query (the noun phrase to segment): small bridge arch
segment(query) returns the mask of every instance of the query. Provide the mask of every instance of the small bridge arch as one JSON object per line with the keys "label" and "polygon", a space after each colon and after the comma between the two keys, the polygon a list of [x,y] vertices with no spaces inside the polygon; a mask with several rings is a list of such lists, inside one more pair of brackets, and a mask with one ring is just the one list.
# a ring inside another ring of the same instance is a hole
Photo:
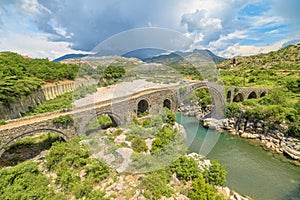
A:
{"label": "small bridge arch", "polygon": [[238,93],[237,96],[236,94],[233,100],[235,102],[239,102],[244,101],[244,97],[242,93]]}
{"label": "small bridge arch", "polygon": [[163,107],[165,107],[171,110],[172,106],[172,103],[170,99],[168,98],[166,98],[163,103]]}
{"label": "small bridge arch", "polygon": [[144,98],[140,100],[139,100],[137,104],[137,115],[139,115],[143,113],[149,113],[150,104],[148,99]]}
{"label": "small bridge arch", "polygon": [[247,100],[248,99],[254,99],[258,98],[258,96],[256,92],[254,91],[252,91],[248,96]]}

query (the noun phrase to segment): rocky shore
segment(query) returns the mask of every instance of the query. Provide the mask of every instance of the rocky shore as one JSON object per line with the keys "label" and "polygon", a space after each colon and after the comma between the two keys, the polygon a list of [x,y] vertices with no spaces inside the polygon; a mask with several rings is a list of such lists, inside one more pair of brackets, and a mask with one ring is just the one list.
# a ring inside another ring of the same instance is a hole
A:
{"label": "rocky shore", "polygon": [[[217,120],[212,118],[208,118],[203,120],[202,119],[203,126],[212,128],[222,132],[222,131],[226,131],[233,135],[241,136],[241,138],[248,139],[256,140],[266,149],[270,150],[279,154],[283,154],[294,160],[300,162],[300,140],[296,138],[288,137],[284,136],[284,132],[287,128],[287,126],[283,124],[276,125],[274,129],[270,129],[267,131],[263,131],[263,120],[256,123],[250,122],[246,123],[246,126],[238,126],[238,120],[235,118]],[[246,119],[242,119],[242,124],[245,124]]]}
{"label": "rocky shore", "polygon": [[186,105],[182,104],[178,110],[187,116],[196,117],[201,122],[203,126],[222,132],[226,131],[233,135],[236,135],[242,138],[255,140],[265,148],[265,149],[270,150],[279,154],[283,154],[299,163],[300,161],[300,139],[285,136],[284,133],[288,127],[284,124],[277,124],[274,128],[266,130],[264,124],[264,120],[255,121],[247,120],[243,118],[227,118],[218,120],[213,118],[202,118],[205,116],[211,111],[212,107],[208,106],[204,109],[198,106],[190,105]]}

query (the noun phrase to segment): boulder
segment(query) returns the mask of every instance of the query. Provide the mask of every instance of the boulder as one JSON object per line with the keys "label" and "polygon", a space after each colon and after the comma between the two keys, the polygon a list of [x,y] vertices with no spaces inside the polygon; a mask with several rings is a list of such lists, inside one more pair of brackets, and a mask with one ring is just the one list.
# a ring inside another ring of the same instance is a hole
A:
{"label": "boulder", "polygon": [[300,151],[298,151],[288,147],[289,146],[286,146],[282,148],[284,153],[291,157],[292,158],[296,160],[299,160],[300,162]]}

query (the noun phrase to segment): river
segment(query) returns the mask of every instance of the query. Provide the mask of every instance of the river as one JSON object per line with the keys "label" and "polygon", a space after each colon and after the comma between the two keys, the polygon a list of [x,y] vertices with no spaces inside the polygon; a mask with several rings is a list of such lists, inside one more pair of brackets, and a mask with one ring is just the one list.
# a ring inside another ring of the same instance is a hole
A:
{"label": "river", "polygon": [[[176,119],[178,123],[182,124],[187,132],[187,140],[186,142],[191,152],[202,153],[203,149],[201,146],[206,143],[211,144],[208,146],[212,146],[212,150],[206,155],[208,159],[213,159],[218,160],[221,164],[225,165],[228,172],[226,186],[242,194],[248,195],[257,200],[300,200],[300,167],[291,164],[289,160],[283,156],[266,151],[261,147],[259,145],[251,144],[247,140],[227,134],[220,134],[215,131],[211,131],[208,133],[206,128],[203,128],[199,123],[196,118],[182,116],[181,114],[177,114]],[[214,138],[218,138],[214,146]]]}

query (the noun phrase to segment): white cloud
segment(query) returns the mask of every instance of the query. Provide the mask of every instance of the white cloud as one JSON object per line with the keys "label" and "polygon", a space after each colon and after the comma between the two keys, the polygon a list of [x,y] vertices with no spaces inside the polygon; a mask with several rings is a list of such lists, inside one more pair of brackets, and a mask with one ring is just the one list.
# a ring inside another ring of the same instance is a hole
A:
{"label": "white cloud", "polygon": [[233,45],[226,48],[226,49],[222,51],[221,50],[219,55],[221,56],[230,58],[230,57],[242,55],[246,56],[249,55],[253,55],[262,53],[266,53],[268,52],[277,50],[281,48],[283,44],[287,42],[287,40],[282,40],[282,41],[274,43],[275,44],[262,46],[246,45],[240,45],[237,43]]}
{"label": "white cloud", "polygon": [[6,36],[1,35],[0,47],[1,51],[12,51],[23,55],[27,55],[34,58],[42,58],[46,56],[50,60],[57,58],[68,53],[85,53],[87,52],[71,50],[70,43],[66,42],[51,42],[47,40],[47,35],[39,34],[31,34],[27,33],[27,34],[12,33]]}
{"label": "white cloud", "polygon": [[208,46],[210,47],[208,48],[214,51],[218,51],[226,49],[227,47],[232,45],[232,44],[237,42],[235,41],[240,41],[241,39],[245,39],[247,36],[247,32],[243,30],[243,31],[238,30],[236,31],[235,31],[226,35],[221,35],[219,39],[214,41],[210,42]]}
{"label": "white cloud", "polygon": [[208,32],[214,31],[222,29],[221,19],[215,18],[208,16],[208,14],[207,10],[201,9],[203,10],[196,10],[196,12],[192,13],[184,14],[182,17],[182,23],[185,25],[187,25],[187,28],[189,32],[199,31]]}

